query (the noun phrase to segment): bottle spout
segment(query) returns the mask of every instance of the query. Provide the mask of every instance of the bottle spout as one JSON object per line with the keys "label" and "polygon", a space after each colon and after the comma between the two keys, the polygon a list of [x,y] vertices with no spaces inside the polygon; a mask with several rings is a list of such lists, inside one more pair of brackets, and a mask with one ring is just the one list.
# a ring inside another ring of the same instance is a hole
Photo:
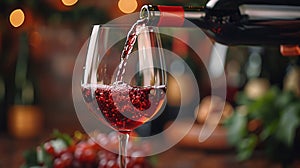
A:
{"label": "bottle spout", "polygon": [[146,5],[142,6],[142,7],[140,11],[140,19],[149,19],[150,16],[149,5]]}

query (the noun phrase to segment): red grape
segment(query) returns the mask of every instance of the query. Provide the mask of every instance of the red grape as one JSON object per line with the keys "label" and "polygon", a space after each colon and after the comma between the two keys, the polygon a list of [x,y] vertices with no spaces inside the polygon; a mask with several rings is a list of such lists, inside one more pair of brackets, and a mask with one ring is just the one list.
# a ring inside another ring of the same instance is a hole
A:
{"label": "red grape", "polygon": [[64,153],[62,153],[60,157],[65,166],[67,166],[67,167],[71,165],[73,160],[73,154],[68,152]]}
{"label": "red grape", "polygon": [[65,168],[64,162],[63,162],[61,158],[56,158],[55,157],[54,162],[53,164],[54,168]]}
{"label": "red grape", "polygon": [[[56,168],[97,168],[119,168],[118,161],[118,154],[108,151],[101,147],[98,143],[102,141],[102,143],[113,148],[118,149],[118,133],[113,132],[108,134],[98,134],[93,138],[83,139],[79,142],[70,145],[66,147],[62,144],[60,139],[53,139],[44,143],[43,147],[47,153],[51,155],[53,159],[53,167]],[[129,154],[131,155],[126,158],[127,166],[129,168],[142,168],[147,167],[147,160],[143,157],[146,151],[137,147],[133,147],[130,138],[129,145]]]}
{"label": "red grape", "polygon": [[45,151],[53,156],[55,155],[55,151],[53,146],[52,145],[51,141],[46,141],[48,142],[45,142],[43,146],[44,146]]}

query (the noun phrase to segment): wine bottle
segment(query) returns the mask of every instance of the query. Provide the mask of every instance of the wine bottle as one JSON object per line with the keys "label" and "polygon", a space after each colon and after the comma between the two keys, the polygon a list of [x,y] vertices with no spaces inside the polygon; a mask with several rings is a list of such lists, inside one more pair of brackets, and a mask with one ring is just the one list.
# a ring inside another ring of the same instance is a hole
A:
{"label": "wine bottle", "polygon": [[210,0],[205,6],[199,7],[186,6],[188,7],[178,6],[145,5],[141,8],[140,15],[141,18],[148,18],[148,24],[160,26],[192,26],[191,22],[201,28],[205,33],[216,41],[223,44],[230,45],[277,45],[300,44],[300,35],[299,31],[300,27],[300,2],[288,0],[286,1],[274,0],[270,1],[264,0]]}
{"label": "wine bottle", "polygon": [[32,76],[30,69],[30,64],[29,51],[28,40],[27,33],[26,35],[25,33],[21,35],[19,43],[19,52],[16,64],[15,77],[15,97],[14,104],[21,105],[33,105],[37,103],[36,100],[34,81],[32,79],[33,74]]}
{"label": "wine bottle", "polygon": [[0,76],[0,133],[6,131],[6,103],[7,105],[6,98],[6,84],[5,79],[1,73]]}
{"label": "wine bottle", "polygon": [[29,45],[28,41],[28,37],[26,33],[20,34],[18,55],[16,63],[15,77],[14,82],[14,101],[13,105],[9,108],[8,117],[8,131],[14,136],[18,138],[33,138],[37,136],[41,132],[42,126],[42,114],[39,107],[37,103],[37,92],[35,82],[33,79],[34,76],[30,68]]}

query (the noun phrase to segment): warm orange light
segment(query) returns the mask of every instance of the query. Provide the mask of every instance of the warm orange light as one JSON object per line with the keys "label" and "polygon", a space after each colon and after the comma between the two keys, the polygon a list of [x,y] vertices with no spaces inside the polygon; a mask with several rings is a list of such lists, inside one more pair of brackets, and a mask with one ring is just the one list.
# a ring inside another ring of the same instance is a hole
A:
{"label": "warm orange light", "polygon": [[64,5],[67,6],[71,6],[75,5],[78,1],[79,0],[61,0]]}
{"label": "warm orange light", "polygon": [[130,13],[134,12],[137,8],[138,5],[136,0],[119,0],[118,5],[119,9],[124,13]]}
{"label": "warm orange light", "polygon": [[43,128],[43,115],[41,110],[38,106],[22,105],[17,105],[10,107],[8,114],[8,129],[10,133],[14,136],[18,138],[36,138],[42,132]]}
{"label": "warm orange light", "polygon": [[17,27],[21,26],[24,22],[25,20],[25,16],[24,12],[20,9],[15,9],[15,10],[11,12],[10,17],[9,19],[11,24],[13,27]]}

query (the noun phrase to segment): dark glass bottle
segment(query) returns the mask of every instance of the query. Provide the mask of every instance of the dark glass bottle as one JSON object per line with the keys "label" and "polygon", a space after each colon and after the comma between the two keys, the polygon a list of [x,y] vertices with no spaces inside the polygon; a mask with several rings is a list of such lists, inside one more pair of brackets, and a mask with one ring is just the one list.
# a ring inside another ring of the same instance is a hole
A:
{"label": "dark glass bottle", "polygon": [[21,35],[19,43],[19,51],[18,58],[16,64],[15,77],[14,81],[15,87],[15,97],[14,104],[17,105],[33,105],[37,104],[35,82],[33,79],[33,75],[34,76],[31,72],[30,66],[29,47],[28,38],[26,33],[25,33]]}
{"label": "dark glass bottle", "polygon": [[6,44],[10,42],[6,41],[6,43],[3,43],[3,39],[5,39],[8,33],[5,32],[5,28],[1,33],[0,31],[0,56],[1,54],[0,61],[0,134],[3,133],[5,133],[7,130],[7,105],[9,101],[8,94],[8,88],[9,84],[8,81],[9,71],[7,67],[7,59],[9,54],[5,53],[5,51],[8,47],[9,48]]}
{"label": "dark glass bottle", "polygon": [[6,106],[7,108],[6,104],[7,106],[6,95],[7,91],[6,90],[6,82],[5,78],[1,72],[0,73],[0,133],[6,131],[6,127],[7,123],[6,121],[7,115],[7,111]]}
{"label": "dark glass bottle", "polygon": [[43,118],[39,105],[38,107],[37,91],[37,87],[33,72],[30,65],[31,62],[30,57],[28,37],[27,33],[23,33],[20,35],[19,42],[18,54],[15,71],[14,86],[14,102],[9,109],[8,114],[8,129],[9,133],[18,138],[33,138],[38,136],[42,129]]}
{"label": "dark glass bottle", "polygon": [[300,1],[286,1],[274,0],[270,1],[264,0],[212,0],[202,7],[190,7],[174,6],[146,5],[142,7],[140,14],[141,18],[149,18],[149,24],[160,26],[190,26],[192,23],[185,21],[188,20],[200,27],[206,34],[220,43],[230,45],[258,45],[262,44],[267,45],[298,44],[300,44],[300,35],[299,31],[300,27]]}

